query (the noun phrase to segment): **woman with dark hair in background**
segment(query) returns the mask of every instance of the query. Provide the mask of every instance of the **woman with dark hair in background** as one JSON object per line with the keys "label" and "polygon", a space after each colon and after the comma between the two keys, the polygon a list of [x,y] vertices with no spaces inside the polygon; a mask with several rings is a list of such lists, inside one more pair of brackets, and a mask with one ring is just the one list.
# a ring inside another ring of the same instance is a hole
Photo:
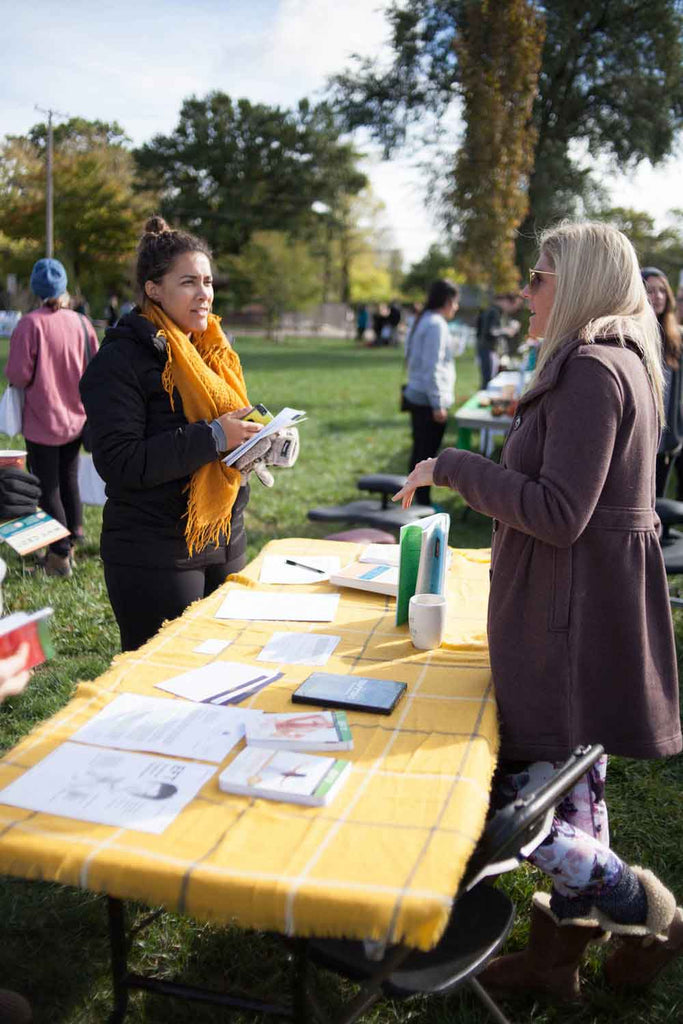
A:
{"label": "woman with dark hair in background", "polygon": [[205,242],[187,233],[170,229],[160,217],[150,218],[139,243],[136,276],[142,304],[107,330],[98,356],[92,361],[81,382],[81,393],[91,427],[94,464],[107,485],[101,546],[107,588],[125,650],[136,649],[154,635],[164,621],[180,615],[189,604],[213,592],[231,573],[241,570],[246,561],[246,536],[242,517],[250,493],[238,470],[224,464],[221,457],[259,431],[260,425],[240,419],[250,408],[240,361],[211,311],[213,292],[210,252]]}
{"label": "woman with dark hair in background", "polygon": [[9,383],[25,390],[22,431],[26,441],[29,468],[41,482],[41,508],[69,529],[71,535],[50,544],[44,569],[47,575],[66,577],[72,575],[72,546],[82,535],[82,509],[78,481],[78,458],[86,416],[79,394],[79,380],[92,355],[97,352],[98,340],[91,322],[68,308],[67,277],[65,269],[59,260],[46,258],[36,262],[31,273],[31,289],[42,302],[39,307],[21,318],[11,335],[6,375]]}
{"label": "woman with dark hair in background", "polygon": [[675,298],[665,274],[656,267],[645,267],[641,271],[648,298],[657,318],[661,340],[662,369],[664,376],[664,401],[665,419],[657,455],[656,496],[663,498],[672,464],[683,443],[682,376],[680,361],[682,344],[681,330],[677,323]]}
{"label": "woman with dark hair in background", "polygon": [[[416,318],[406,341],[406,357],[408,379],[404,394],[410,406],[412,433],[412,447],[408,469],[412,471],[417,463],[434,456],[438,450],[446,428],[448,409],[455,402],[455,341],[447,325],[458,310],[458,289],[452,282],[440,278],[431,285],[424,307]],[[416,490],[416,502],[422,505],[430,505],[430,488],[426,486]]]}

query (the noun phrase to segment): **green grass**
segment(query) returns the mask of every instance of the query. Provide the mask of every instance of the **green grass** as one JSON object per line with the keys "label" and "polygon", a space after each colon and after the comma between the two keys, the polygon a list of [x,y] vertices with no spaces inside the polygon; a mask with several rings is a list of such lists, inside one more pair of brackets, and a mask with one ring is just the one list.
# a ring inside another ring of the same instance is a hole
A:
{"label": "green grass", "polygon": [[[360,349],[348,341],[293,339],[276,345],[253,337],[238,342],[252,401],[261,401],[274,411],[285,405],[307,409],[310,420],[301,426],[302,453],[295,469],[277,476],[274,489],[267,490],[255,479],[247,519],[250,557],[268,541],[279,536],[322,536],[333,528],[307,522],[307,508],[356,498],[356,478],[370,471],[405,472],[409,448],[409,419],[396,410],[403,373],[400,352],[391,348]],[[55,885],[7,878],[0,884],[0,984],[23,991],[33,1000],[37,1024],[99,1024],[107,1018],[111,998],[105,902],[97,895]],[[49,579],[22,569],[21,560],[5,548],[9,571],[4,591],[7,611],[53,604],[56,658],[37,671],[27,692],[0,707],[0,748],[6,749],[69,699],[78,680],[91,679],[103,672],[118,649],[118,635],[106,595],[98,552],[101,509],[86,509],[86,543],[71,581]],[[132,966],[170,978],[180,975],[198,984],[266,985],[277,994],[289,984],[290,964],[277,939],[207,925],[166,913],[133,941]],[[611,764],[608,791],[614,847],[629,861],[650,866],[683,898],[683,765],[681,759],[647,763],[614,758]],[[683,1019],[683,963],[672,968],[646,998],[619,999],[605,987],[600,974],[601,952],[594,952],[584,972],[586,1001],[578,1008],[556,1008],[528,997],[504,1003],[511,1020],[518,1022],[585,1024],[616,1021],[670,1024]],[[362,1018],[375,1024],[452,1024],[483,1024],[489,1017],[468,994],[449,998],[383,1004]],[[257,1018],[134,993],[127,1020],[163,1024],[232,1020],[244,1024]],[[435,491],[435,498],[452,514],[451,545],[488,546],[491,528],[486,518],[470,512],[464,521],[462,500],[448,491]],[[521,910],[510,945],[519,948],[524,943],[528,904],[539,875],[526,867],[502,880]],[[477,373],[471,356],[458,360],[458,405],[476,388]],[[318,982],[323,1002],[332,1002],[351,988],[326,974]],[[444,443],[455,442],[455,430],[450,424]]]}

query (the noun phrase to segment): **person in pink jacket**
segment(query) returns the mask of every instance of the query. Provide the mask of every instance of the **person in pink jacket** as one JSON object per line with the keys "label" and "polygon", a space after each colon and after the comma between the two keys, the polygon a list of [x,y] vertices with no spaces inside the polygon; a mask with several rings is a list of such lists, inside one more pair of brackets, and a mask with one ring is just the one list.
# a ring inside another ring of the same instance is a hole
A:
{"label": "person in pink jacket", "polygon": [[98,339],[88,319],[65,307],[67,276],[63,265],[56,259],[41,259],[32,268],[31,289],[42,301],[39,307],[21,318],[10,338],[9,358],[5,373],[10,384],[25,389],[22,432],[26,441],[29,469],[39,478],[41,485],[41,508],[71,530],[71,536],[55,542],[49,548],[46,564],[47,575],[66,576],[71,575],[72,549],[75,538],[82,531],[82,508],[78,485],[78,454],[86,418],[79,394],[79,381],[90,359],[97,351]]}
{"label": "person in pink jacket", "polygon": [[[501,746],[492,806],[524,796],[550,778],[577,744],[602,744],[606,753],[635,758],[669,757],[682,751],[676,658],[667,584],[655,517],[655,461],[664,413],[659,331],[630,241],[613,227],[598,223],[568,223],[547,230],[541,237],[539,258],[524,293],[530,306],[530,333],[542,340],[535,375],[520,400],[498,464],[468,451],[450,449],[417,465],[396,498],[408,506],[417,488],[435,483],[456,489],[471,507],[494,518],[488,626],[490,660],[500,720]],[[549,835],[528,859],[553,880],[551,892],[534,894],[529,948],[490,963],[478,980],[494,990],[543,990],[564,999],[579,998],[579,963],[588,943],[612,933],[620,943],[605,961],[608,982],[622,989],[645,987],[668,962],[683,954],[683,912],[674,895],[650,870],[628,864],[611,849],[605,791],[607,758],[603,757],[558,805]]]}

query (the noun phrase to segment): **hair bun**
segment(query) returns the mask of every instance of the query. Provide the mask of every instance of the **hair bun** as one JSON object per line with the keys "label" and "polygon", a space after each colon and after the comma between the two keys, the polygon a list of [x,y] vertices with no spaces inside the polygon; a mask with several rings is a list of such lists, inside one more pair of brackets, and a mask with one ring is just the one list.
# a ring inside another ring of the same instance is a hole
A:
{"label": "hair bun", "polygon": [[158,215],[154,215],[147,220],[144,227],[144,231],[147,233],[158,235],[171,230],[164,218]]}

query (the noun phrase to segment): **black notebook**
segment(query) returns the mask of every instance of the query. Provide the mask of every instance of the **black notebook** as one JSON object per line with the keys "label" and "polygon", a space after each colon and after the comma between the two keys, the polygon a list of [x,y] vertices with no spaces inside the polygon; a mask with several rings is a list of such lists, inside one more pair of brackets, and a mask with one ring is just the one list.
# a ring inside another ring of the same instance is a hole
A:
{"label": "black notebook", "polygon": [[408,684],[391,680],[320,672],[314,672],[299,686],[292,696],[292,702],[310,704],[325,707],[335,707],[384,714],[390,714],[406,690]]}

